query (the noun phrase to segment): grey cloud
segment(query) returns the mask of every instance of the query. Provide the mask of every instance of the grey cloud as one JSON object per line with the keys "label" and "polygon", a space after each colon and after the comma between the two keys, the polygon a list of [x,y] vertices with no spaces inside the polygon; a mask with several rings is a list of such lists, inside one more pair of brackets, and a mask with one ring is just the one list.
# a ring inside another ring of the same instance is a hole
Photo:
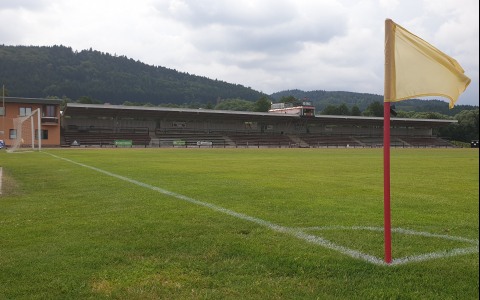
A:
{"label": "grey cloud", "polygon": [[260,52],[266,51],[276,53],[295,52],[303,48],[303,42],[318,42],[322,43],[327,42],[333,37],[344,33],[343,26],[340,25],[331,30],[319,28],[315,28],[307,25],[283,24],[284,25],[264,28],[249,28],[225,27],[217,30],[213,29],[201,30],[192,35],[191,39],[194,44],[202,50],[207,51],[216,51],[243,52],[247,51]]}
{"label": "grey cloud", "polygon": [[241,1],[232,2],[221,0],[205,0],[201,1],[195,0],[159,0],[154,5],[162,15],[168,17],[195,28],[208,26],[214,24],[221,24],[224,26],[238,26],[247,27],[270,26],[292,20],[295,16],[295,7],[292,2],[287,0],[265,1],[256,1],[254,5]]}
{"label": "grey cloud", "polygon": [[280,55],[272,55],[270,54],[266,57],[257,57],[253,55],[246,55],[242,57],[226,55],[227,56],[219,55],[216,60],[225,65],[230,66],[236,66],[244,70],[256,70],[261,69],[270,72],[277,72],[293,70],[298,67],[287,64],[284,63],[284,56]]}
{"label": "grey cloud", "polygon": [[9,9],[14,9],[23,8],[27,10],[33,10],[33,11],[42,9],[48,5],[47,1],[45,0],[2,0],[0,8],[0,10]]}
{"label": "grey cloud", "polygon": [[14,44],[18,42],[15,39],[15,35],[11,33],[8,29],[4,27],[0,27],[0,41],[2,41],[2,44],[7,44],[5,45]]}
{"label": "grey cloud", "polygon": [[472,105],[479,105],[478,101],[479,97],[479,84],[478,75],[476,76],[471,76],[472,81],[465,91],[462,95],[460,95],[457,105],[469,104]]}
{"label": "grey cloud", "polygon": [[303,11],[291,1],[282,0],[272,1],[260,1],[250,5],[246,2],[238,2],[234,4],[219,0],[199,1],[171,1],[165,0],[156,2],[156,7],[162,17],[166,17],[175,20],[188,27],[191,32],[188,37],[190,42],[201,51],[223,51],[236,53],[243,52],[267,52],[272,54],[283,53],[293,53],[303,49],[303,42],[312,42],[325,43],[334,37],[346,34],[347,26],[347,18],[337,9],[332,9],[328,6],[315,6],[319,11]]}

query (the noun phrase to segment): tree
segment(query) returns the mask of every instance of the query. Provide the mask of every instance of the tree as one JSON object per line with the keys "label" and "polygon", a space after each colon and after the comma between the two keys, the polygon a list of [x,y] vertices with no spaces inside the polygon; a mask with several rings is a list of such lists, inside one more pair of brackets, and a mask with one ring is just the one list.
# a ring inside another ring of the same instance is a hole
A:
{"label": "tree", "polygon": [[214,109],[215,108],[212,103],[211,101],[210,101],[206,104],[205,109]]}
{"label": "tree", "polygon": [[10,95],[8,90],[7,89],[3,89],[2,94],[3,97],[3,93],[5,97],[9,97]]}
{"label": "tree", "polygon": [[62,110],[66,107],[68,103],[72,103],[73,102],[72,99],[71,99],[64,95],[62,98],[63,101],[61,106],[62,108]]}
{"label": "tree", "polygon": [[7,46],[0,44],[0,82],[11,89],[16,91],[15,96],[22,97],[42,98],[48,95],[61,97],[65,95],[76,100],[85,95],[89,95],[93,98],[113,104],[119,104],[136,99],[144,103],[150,103],[157,105],[163,102],[181,105],[185,102],[189,103],[199,101],[201,105],[195,104],[201,108],[209,101],[220,97],[224,99],[233,98],[239,98],[254,102],[264,93],[250,89],[241,85],[194,75],[159,66],[148,65],[139,61],[122,56],[116,56],[93,50],[85,50],[77,52],[68,47],[60,46],[47,47]]}
{"label": "tree", "polygon": [[400,118],[413,118],[413,117],[415,114],[415,112],[413,111],[406,112],[404,111],[397,111],[397,116],[395,117]]}
{"label": "tree", "polygon": [[454,117],[458,122],[458,128],[457,133],[458,135],[456,140],[466,142],[471,142],[471,140],[479,140],[479,109],[475,109],[477,110],[463,111],[461,112]]}
{"label": "tree", "polygon": [[453,118],[446,115],[441,114],[437,112],[418,112],[420,113],[415,113],[412,118],[423,119],[451,119]]}
{"label": "tree", "polygon": [[220,110],[244,111],[253,111],[255,104],[254,102],[246,101],[248,100],[238,99],[226,99],[216,106],[215,109]]}
{"label": "tree", "polygon": [[282,96],[282,97],[279,101],[278,103],[286,103],[298,101],[300,100],[291,95],[287,96],[289,97]]}
{"label": "tree", "polygon": [[427,112],[415,113],[412,118],[433,119],[454,119],[458,121],[458,123],[454,123],[438,128],[434,128],[433,133],[440,137],[447,138],[450,140],[468,143],[474,140],[479,140],[479,110],[478,108],[474,110],[464,110],[457,114],[453,117],[435,112]]}
{"label": "tree", "polygon": [[367,107],[367,108],[362,114],[362,116],[377,117],[383,117],[384,115],[384,105],[377,101],[375,101]]}
{"label": "tree", "polygon": [[255,102],[254,109],[252,109],[256,112],[267,112],[269,111],[271,107],[271,103],[269,99],[265,95],[261,97]]}
{"label": "tree", "polygon": [[361,116],[361,112],[358,106],[356,104],[352,107],[351,111],[351,115],[354,116]]}
{"label": "tree", "polygon": [[162,107],[175,108],[180,108],[182,107],[176,104],[169,103],[167,104],[163,103],[159,105],[158,106],[158,107]]}
{"label": "tree", "polygon": [[76,102],[76,103],[87,104],[102,104],[102,102],[97,100],[92,99],[92,97],[90,96],[81,96]]}
{"label": "tree", "polygon": [[[67,105],[67,103],[72,103],[73,101],[69,98],[64,95],[62,98],[63,101],[61,105],[60,106],[60,110],[63,111]],[[59,97],[57,96],[47,96],[46,99],[59,99]]]}
{"label": "tree", "polygon": [[337,107],[334,105],[329,105],[324,108],[324,110],[320,113],[323,115],[338,115],[338,107]]}
{"label": "tree", "polygon": [[351,114],[349,109],[348,108],[345,103],[343,103],[338,107],[337,112],[337,114],[340,115],[345,115],[347,116]]}

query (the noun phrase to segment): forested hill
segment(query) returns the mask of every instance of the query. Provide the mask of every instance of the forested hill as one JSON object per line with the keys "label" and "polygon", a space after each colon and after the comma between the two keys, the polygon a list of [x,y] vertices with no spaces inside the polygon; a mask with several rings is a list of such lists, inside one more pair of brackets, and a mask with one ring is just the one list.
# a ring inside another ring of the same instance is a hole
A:
{"label": "forested hill", "polygon": [[[288,90],[271,94],[271,96],[278,101],[283,96],[287,97],[291,95],[298,99],[305,97],[315,105],[317,111],[321,111],[329,105],[339,106],[344,102],[350,110],[355,105],[357,105],[361,111],[366,110],[369,105],[377,101],[383,103],[383,95],[337,91],[327,91],[319,90],[315,91]],[[464,110],[473,110],[479,107],[477,106],[465,105],[457,105],[452,109],[450,111],[448,102],[437,100],[430,100],[411,99],[394,103],[397,111],[403,111],[408,112],[412,111],[419,112],[436,112],[450,116],[454,116]]]}
{"label": "forested hill", "polygon": [[[44,98],[50,96],[61,98],[65,96],[75,101],[83,96],[88,96],[103,103],[122,104],[126,102],[139,103],[187,105],[192,104],[201,107],[210,102],[215,106],[218,99],[239,99],[255,102],[264,94],[245,86],[180,72],[166,67],[148,65],[137,60],[114,54],[104,53],[90,49],[78,52],[64,46],[41,47],[31,46],[10,46],[0,45],[0,85],[4,85],[11,97],[23,97]],[[356,104],[361,111],[366,110],[369,105],[376,101],[383,102],[383,96],[372,94],[345,92],[287,90],[267,96],[272,102],[291,95],[299,99],[306,97],[313,102],[319,112],[329,105],[339,106],[344,102],[350,110]],[[396,103],[397,111],[436,112],[450,116],[454,116],[464,110],[477,109],[473,106],[458,105],[452,110],[448,110],[448,103],[438,100],[423,100],[413,99]]]}
{"label": "forested hill", "polygon": [[56,96],[60,98],[64,95],[74,100],[84,96],[89,96],[104,103],[121,104],[126,101],[152,104],[169,103],[181,105],[185,103],[205,103],[212,102],[215,106],[218,98],[225,99],[244,99],[250,101],[256,101],[261,97],[262,93],[241,85],[189,74],[158,66],[153,66],[122,56],[92,50],[74,51],[69,47],[61,46],[46,47],[24,46],[10,46],[0,45],[0,84],[4,84],[9,91],[10,96],[21,97],[39,97]]}

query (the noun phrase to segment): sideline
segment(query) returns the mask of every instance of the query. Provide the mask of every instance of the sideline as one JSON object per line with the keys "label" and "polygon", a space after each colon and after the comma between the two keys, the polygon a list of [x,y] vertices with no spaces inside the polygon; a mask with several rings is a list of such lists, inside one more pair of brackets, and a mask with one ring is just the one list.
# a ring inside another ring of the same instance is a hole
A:
{"label": "sideline", "polygon": [[241,219],[250,221],[278,232],[289,234],[299,239],[330,249],[352,257],[358,259],[380,266],[397,266],[409,263],[456,256],[470,254],[479,252],[479,241],[466,239],[465,238],[419,232],[399,228],[391,230],[407,234],[412,234],[457,240],[471,243],[476,246],[466,248],[460,248],[424,254],[393,259],[389,265],[383,259],[341,246],[337,245],[330,241],[320,237],[306,233],[305,231],[312,230],[340,229],[383,230],[383,228],[369,227],[344,227],[340,226],[324,227],[298,228],[290,228],[282,226],[257,218],[240,213],[206,202],[202,202],[192,198],[172,192],[112,173],[90,166],[83,164],[43,151],[41,152],[51,156],[104,174],[113,177],[156,191],[160,193],[203,206],[222,213]]}

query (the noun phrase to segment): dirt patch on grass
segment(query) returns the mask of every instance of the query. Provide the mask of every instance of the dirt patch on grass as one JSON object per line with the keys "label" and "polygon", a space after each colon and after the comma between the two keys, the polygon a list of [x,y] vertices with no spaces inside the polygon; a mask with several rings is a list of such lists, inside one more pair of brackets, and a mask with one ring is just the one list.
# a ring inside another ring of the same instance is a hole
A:
{"label": "dirt patch on grass", "polygon": [[1,188],[0,198],[4,197],[8,197],[17,196],[24,194],[24,192],[19,188],[19,184],[18,183],[14,178],[10,176],[9,172],[3,168],[2,172],[0,188]]}
{"label": "dirt patch on grass", "polygon": [[107,294],[111,294],[112,290],[114,289],[114,285],[110,282],[106,280],[102,279],[94,282],[93,281],[92,287],[92,291],[94,291],[103,293]]}

